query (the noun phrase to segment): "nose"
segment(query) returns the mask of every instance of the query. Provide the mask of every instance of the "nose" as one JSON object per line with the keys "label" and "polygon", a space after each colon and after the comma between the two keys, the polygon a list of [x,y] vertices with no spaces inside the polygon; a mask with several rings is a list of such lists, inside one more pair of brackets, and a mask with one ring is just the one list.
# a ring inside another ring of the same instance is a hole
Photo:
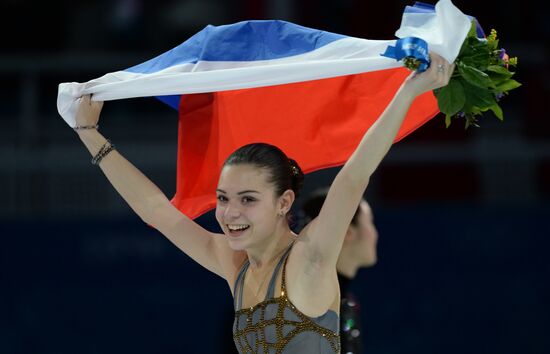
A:
{"label": "nose", "polygon": [[225,207],[224,214],[224,218],[227,219],[235,219],[239,217],[240,215],[240,210],[236,207],[229,204]]}

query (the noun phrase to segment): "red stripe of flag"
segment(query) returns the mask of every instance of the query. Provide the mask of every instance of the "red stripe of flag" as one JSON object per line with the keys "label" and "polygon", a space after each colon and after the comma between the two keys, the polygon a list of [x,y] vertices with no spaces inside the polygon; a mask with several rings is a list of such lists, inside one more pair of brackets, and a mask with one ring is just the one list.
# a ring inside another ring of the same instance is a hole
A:
{"label": "red stripe of flag", "polygon": [[[403,81],[409,74],[408,70],[401,68],[384,70],[355,75],[268,87],[188,95],[182,96],[180,104],[177,175],[177,188],[172,203],[188,217],[195,218],[215,207],[216,203],[215,191],[223,162],[235,149],[252,142],[264,142],[278,146],[290,157],[297,161],[305,173],[325,168],[343,165],[357,146],[364,134],[380,115],[388,104]],[[436,99],[431,92],[418,97],[413,104],[396,138],[396,143],[439,113]]]}

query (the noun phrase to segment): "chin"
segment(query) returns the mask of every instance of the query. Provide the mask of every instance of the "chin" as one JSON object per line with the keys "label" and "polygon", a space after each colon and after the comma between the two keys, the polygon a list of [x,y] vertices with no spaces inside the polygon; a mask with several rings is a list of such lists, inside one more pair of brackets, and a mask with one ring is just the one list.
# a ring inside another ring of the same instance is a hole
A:
{"label": "chin", "polygon": [[245,242],[242,242],[245,240],[232,240],[230,237],[232,236],[227,236],[226,234],[227,241],[230,248],[234,251],[243,251],[247,249]]}
{"label": "chin", "polygon": [[246,249],[247,248],[240,244],[235,244],[230,242],[229,245],[230,248],[234,251],[245,251]]}

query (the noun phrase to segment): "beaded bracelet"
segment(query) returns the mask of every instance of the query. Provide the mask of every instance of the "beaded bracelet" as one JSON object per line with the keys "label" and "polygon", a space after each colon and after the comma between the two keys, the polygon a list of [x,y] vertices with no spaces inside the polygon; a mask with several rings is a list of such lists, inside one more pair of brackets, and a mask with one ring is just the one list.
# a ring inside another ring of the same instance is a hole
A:
{"label": "beaded bracelet", "polygon": [[76,131],[79,130],[81,130],[95,129],[97,130],[99,126],[100,125],[96,124],[94,125],[88,125],[76,126],[72,128]]}
{"label": "beaded bracelet", "polygon": [[104,145],[100,148],[99,152],[92,158],[91,163],[94,165],[98,165],[105,156],[106,156],[112,151],[116,149],[114,145],[111,144],[110,140],[107,140]]}

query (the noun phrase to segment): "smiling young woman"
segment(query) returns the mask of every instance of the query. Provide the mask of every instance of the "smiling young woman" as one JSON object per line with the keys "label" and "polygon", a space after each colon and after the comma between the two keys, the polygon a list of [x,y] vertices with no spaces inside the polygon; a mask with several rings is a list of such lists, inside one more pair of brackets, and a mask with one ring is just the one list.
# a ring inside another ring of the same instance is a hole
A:
{"label": "smiling young woman", "polygon": [[419,94],[447,85],[454,67],[437,54],[431,53],[432,67],[420,74],[411,74],[398,90],[393,99],[375,123],[365,134],[354,152],[339,172],[330,188],[318,216],[296,236],[289,227],[287,215],[301,187],[303,175],[297,164],[276,147],[261,143],[244,146],[233,153],[225,162],[218,180],[216,218],[225,234],[219,235],[209,232],[181,213],[156,186],[115,150],[113,145],[96,130],[103,102],[93,102],[88,95],[80,98],[75,129],[93,157],[93,163],[98,164],[114,187],[143,221],[155,227],[185,253],[204,267],[224,278],[232,290],[235,302],[234,340],[240,353],[339,353],[338,316],[340,297],[336,266],[346,232],[368,184],[370,177],[390,148],[412,102]]}
{"label": "smiling young woman", "polygon": [[[225,162],[220,175],[217,191],[216,219],[228,237],[229,245],[234,250],[248,250],[249,259],[254,267],[260,266],[263,262],[265,248],[274,250],[286,247],[295,237],[291,232],[288,226],[287,215],[303,183],[303,174],[295,161],[288,158],[281,150],[274,146],[262,143],[256,143],[242,147],[230,155]],[[271,248],[266,246],[272,244]]]}

